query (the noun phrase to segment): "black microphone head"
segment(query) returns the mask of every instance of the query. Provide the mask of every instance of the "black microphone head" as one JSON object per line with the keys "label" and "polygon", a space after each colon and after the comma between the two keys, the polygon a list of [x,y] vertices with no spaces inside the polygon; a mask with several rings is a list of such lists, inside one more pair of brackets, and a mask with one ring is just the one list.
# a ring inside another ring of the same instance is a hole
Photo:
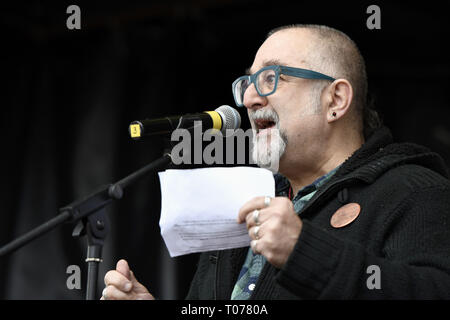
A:
{"label": "black microphone head", "polygon": [[239,128],[240,128],[241,122],[241,117],[237,110],[227,105],[223,105],[218,108],[214,110],[219,113],[222,117],[223,123],[221,130],[222,134],[226,137],[226,130],[229,129],[235,130]]}

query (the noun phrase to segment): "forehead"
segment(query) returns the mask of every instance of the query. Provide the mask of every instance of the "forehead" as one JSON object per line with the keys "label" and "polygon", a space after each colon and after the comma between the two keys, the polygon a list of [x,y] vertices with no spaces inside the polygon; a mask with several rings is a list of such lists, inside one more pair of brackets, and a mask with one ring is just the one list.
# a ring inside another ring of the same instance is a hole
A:
{"label": "forehead", "polygon": [[308,31],[304,29],[289,29],[285,30],[279,31],[269,37],[266,40],[257,51],[254,61],[251,67],[247,70],[250,74],[254,73],[264,66],[277,64],[295,67],[305,67],[306,58],[312,44],[312,40]]}

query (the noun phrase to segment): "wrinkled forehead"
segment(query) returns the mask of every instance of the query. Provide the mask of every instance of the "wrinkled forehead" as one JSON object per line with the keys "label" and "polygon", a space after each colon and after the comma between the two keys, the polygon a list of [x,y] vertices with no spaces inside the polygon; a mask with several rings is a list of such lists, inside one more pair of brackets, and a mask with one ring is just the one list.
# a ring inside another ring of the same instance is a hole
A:
{"label": "wrinkled forehead", "polygon": [[253,64],[247,71],[251,75],[263,67],[269,65],[284,65],[294,67],[305,68],[308,54],[311,49],[312,43],[312,38],[308,30],[301,29],[290,29],[279,31],[267,38],[266,40],[257,51]]}

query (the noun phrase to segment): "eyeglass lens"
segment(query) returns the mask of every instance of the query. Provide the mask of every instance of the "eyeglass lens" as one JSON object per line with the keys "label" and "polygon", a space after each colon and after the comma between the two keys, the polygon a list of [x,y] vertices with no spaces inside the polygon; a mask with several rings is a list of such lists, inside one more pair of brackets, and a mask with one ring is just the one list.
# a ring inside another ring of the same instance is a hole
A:
{"label": "eyeglass lens", "polygon": [[[277,76],[275,70],[269,69],[263,71],[259,73],[256,80],[256,84],[257,90],[260,95],[267,95],[272,93],[275,89],[276,81],[277,81],[276,76]],[[235,87],[235,91],[234,93],[238,104],[243,104],[244,96],[245,92],[250,85],[249,78],[244,78],[236,83]]]}

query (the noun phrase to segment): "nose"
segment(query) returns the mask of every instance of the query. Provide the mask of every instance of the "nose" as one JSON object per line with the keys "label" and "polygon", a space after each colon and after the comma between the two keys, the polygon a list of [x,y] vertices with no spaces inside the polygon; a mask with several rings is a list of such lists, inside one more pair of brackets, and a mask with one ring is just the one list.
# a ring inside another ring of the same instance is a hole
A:
{"label": "nose", "polygon": [[252,83],[246,90],[244,94],[244,96],[243,103],[246,108],[254,110],[258,109],[267,105],[268,101],[266,97],[261,97],[256,90],[255,85]]}

